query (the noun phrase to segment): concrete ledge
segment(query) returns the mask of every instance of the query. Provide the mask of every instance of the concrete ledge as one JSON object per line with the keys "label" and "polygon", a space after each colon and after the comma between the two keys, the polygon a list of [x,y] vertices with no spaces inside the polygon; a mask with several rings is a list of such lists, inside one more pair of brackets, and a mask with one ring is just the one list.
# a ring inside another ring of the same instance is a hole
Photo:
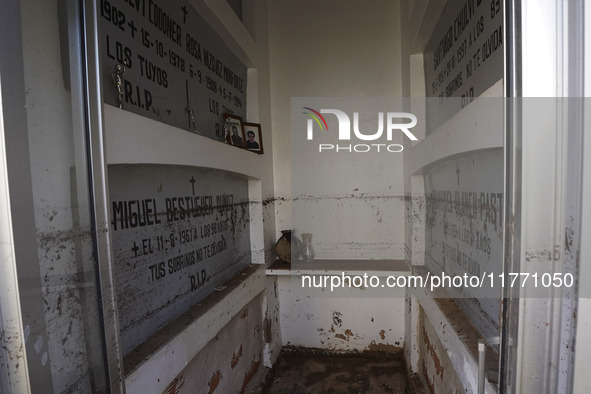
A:
{"label": "concrete ledge", "polygon": [[375,276],[402,275],[406,275],[410,274],[410,269],[404,260],[315,260],[311,262],[299,261],[295,263],[286,263],[281,261],[277,261],[270,266],[266,271],[267,275],[285,276],[312,275],[330,275],[353,274],[361,272]]}
{"label": "concrete ledge", "polygon": [[[442,160],[446,160],[456,155],[491,149],[503,149],[503,133],[499,132],[499,127],[502,127],[502,115],[504,100],[502,96],[502,79],[494,85],[469,105],[457,113],[444,123],[435,131],[411,148],[408,154],[408,174],[418,175]],[[451,134],[455,143],[449,144]]]}
{"label": "concrete ledge", "polygon": [[[434,294],[422,288],[418,288],[413,291],[425,314],[425,317],[429,319],[452,364],[453,368],[464,386],[465,392],[469,394],[478,392],[478,359],[477,348],[479,339],[484,339],[470,323],[461,309],[451,298],[446,298],[443,293]],[[485,384],[485,394],[491,394],[497,393],[496,387],[487,380]],[[495,357],[488,350],[487,355],[487,370],[495,361]]]}
{"label": "concrete ledge", "polygon": [[257,265],[253,264],[235,276],[224,284],[227,288],[220,292],[214,292],[178,318],[160,330],[141,345],[124,357],[125,387],[127,393],[163,392],[166,387],[221,329],[253,299],[266,289],[266,279],[263,265]]}

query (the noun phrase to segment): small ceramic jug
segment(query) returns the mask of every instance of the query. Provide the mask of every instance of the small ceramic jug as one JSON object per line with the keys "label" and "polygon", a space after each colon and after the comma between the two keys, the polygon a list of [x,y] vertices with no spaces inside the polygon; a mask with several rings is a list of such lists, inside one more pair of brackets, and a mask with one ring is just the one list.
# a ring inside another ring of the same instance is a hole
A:
{"label": "small ceramic jug", "polygon": [[275,248],[278,259],[284,262],[291,263],[292,259],[297,260],[300,255],[300,243],[299,239],[292,234],[292,230],[282,230],[282,235],[275,245]]}

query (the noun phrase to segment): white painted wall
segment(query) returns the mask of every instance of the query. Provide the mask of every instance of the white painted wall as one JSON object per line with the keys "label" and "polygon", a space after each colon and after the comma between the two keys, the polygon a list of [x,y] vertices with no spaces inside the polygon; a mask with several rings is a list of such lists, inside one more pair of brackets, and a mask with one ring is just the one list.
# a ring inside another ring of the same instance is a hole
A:
{"label": "white painted wall", "polygon": [[[401,110],[403,106],[402,100],[379,98],[293,98],[292,130],[291,147],[292,226],[302,233],[312,233],[317,259],[333,260],[340,259],[402,259],[404,214],[403,209],[402,152],[398,151],[405,136],[400,131],[392,132],[391,140],[387,139],[386,132],[382,129],[382,136],[376,140],[362,140],[353,135],[349,141],[337,139],[337,131],[340,127],[335,115],[324,114],[328,127],[328,132],[316,127],[312,142],[306,138],[308,116],[304,107],[320,108],[334,108],[346,113],[354,124],[354,113],[359,114],[359,130],[366,134],[374,134],[378,128],[378,118],[384,123],[385,114]],[[320,144],[339,147],[328,151],[319,151]],[[379,153],[371,144],[383,144]],[[386,148],[391,147],[392,153]]]}
{"label": "white painted wall", "polygon": [[[401,174],[400,162],[393,160],[391,168],[360,170],[360,174],[355,174],[355,182],[346,182],[342,173],[335,172],[332,181],[328,180],[326,172],[347,165],[347,156],[330,159],[330,165],[316,166],[314,171],[292,167],[290,139],[291,112],[290,107],[292,97],[401,97],[401,78],[399,10],[399,1],[370,0],[366,2],[329,0],[320,2],[307,0],[295,2],[269,2],[271,84],[272,112],[273,119],[276,197],[280,199],[277,208],[277,230],[292,228],[290,200],[298,191],[292,192],[292,171],[306,177],[310,185],[322,184],[324,190],[317,189],[318,196],[322,197],[322,206],[314,210],[330,216],[340,239],[362,239],[368,231],[375,231],[378,236],[383,229],[390,242],[400,244],[399,254],[388,258],[402,257],[403,228],[401,223],[393,228],[373,223],[351,225],[343,216],[344,212],[367,212],[367,205],[359,195],[374,192],[381,176],[388,185],[379,191],[385,191],[389,185],[394,185],[394,192],[397,196],[402,197],[402,179],[395,174]],[[355,198],[342,201],[337,205],[336,198],[356,194]],[[392,218],[397,210],[402,215],[402,203],[392,209]],[[315,234],[313,238],[320,240],[326,234]],[[346,246],[341,252],[348,253]],[[297,229],[303,232],[307,229]]]}
{"label": "white painted wall", "polygon": [[[269,2],[269,13],[272,115],[274,135],[274,164],[277,230],[295,228],[299,232],[311,232],[317,259],[403,259],[404,230],[402,154],[391,154],[378,162],[348,155],[320,157],[302,146],[291,146],[292,120],[291,102],[293,97],[313,97],[358,98],[362,106],[356,108],[353,101],[342,100],[337,102],[365,117],[377,116],[369,98],[401,97],[400,16],[399,1],[372,0],[367,2],[330,0],[321,2],[307,0],[295,2]],[[281,315],[282,344],[336,350],[366,350],[374,343],[401,347],[404,335],[404,292],[393,292],[390,298],[366,298],[362,290],[354,291],[344,298],[327,297],[321,293],[304,295],[295,280],[280,277],[277,282]],[[322,99],[311,99],[308,105],[314,107]],[[342,316],[342,325],[334,323]],[[389,111],[399,111],[403,108],[393,108]]]}
{"label": "white painted wall", "polygon": [[[301,276],[278,276],[279,301],[281,306],[281,332],[284,345],[324,349],[331,351],[386,351],[393,352],[403,347],[405,331],[404,315],[405,303],[405,288],[388,289],[388,297],[378,298],[371,289],[356,288],[350,289],[340,289],[334,294],[330,294],[328,290],[316,288],[301,288]],[[349,272],[351,276],[358,274],[363,276],[363,272]]]}

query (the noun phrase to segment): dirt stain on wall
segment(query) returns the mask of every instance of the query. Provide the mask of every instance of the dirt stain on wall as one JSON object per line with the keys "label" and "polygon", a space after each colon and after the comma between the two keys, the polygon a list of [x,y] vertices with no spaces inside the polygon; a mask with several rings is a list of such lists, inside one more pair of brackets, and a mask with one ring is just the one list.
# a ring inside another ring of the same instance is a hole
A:
{"label": "dirt stain on wall", "polygon": [[184,376],[182,375],[181,375],[177,377],[166,387],[165,392],[167,394],[175,394],[179,393],[181,388],[184,386],[185,380]]}
{"label": "dirt stain on wall", "polygon": [[427,368],[424,362],[423,363],[423,373],[428,385],[430,393],[432,394],[436,394],[435,390],[434,385],[429,376]]}
{"label": "dirt stain on wall", "polygon": [[223,378],[223,376],[220,370],[217,370],[212,376],[208,382],[209,390],[208,394],[212,394],[216,389]]}
{"label": "dirt stain on wall", "polygon": [[272,323],[271,319],[267,318],[265,318],[264,325],[265,323],[264,336],[265,343],[271,343],[272,339]]}
{"label": "dirt stain on wall", "polygon": [[233,356],[231,362],[231,368],[234,369],[237,364],[242,356],[243,352],[243,348],[241,344],[238,352],[233,354]]}
{"label": "dirt stain on wall", "polygon": [[261,364],[261,360],[260,356],[257,361],[256,355],[255,357],[251,363],[250,369],[246,372],[244,378],[240,393],[241,394],[245,393],[246,388],[249,382],[250,382],[257,372]]}
{"label": "dirt stain on wall", "polygon": [[334,311],[332,315],[332,319],[335,326],[340,327],[342,326],[342,313],[338,312],[339,311]]}
{"label": "dirt stain on wall", "polygon": [[423,328],[423,333],[424,339],[426,346],[427,351],[431,354],[437,374],[438,375],[443,379],[443,368],[440,361],[435,349],[430,340],[424,327]]}
{"label": "dirt stain on wall", "polygon": [[365,349],[370,352],[371,352],[391,354],[397,354],[399,353],[403,350],[398,346],[385,343],[376,343],[375,341],[371,341],[370,345]]}

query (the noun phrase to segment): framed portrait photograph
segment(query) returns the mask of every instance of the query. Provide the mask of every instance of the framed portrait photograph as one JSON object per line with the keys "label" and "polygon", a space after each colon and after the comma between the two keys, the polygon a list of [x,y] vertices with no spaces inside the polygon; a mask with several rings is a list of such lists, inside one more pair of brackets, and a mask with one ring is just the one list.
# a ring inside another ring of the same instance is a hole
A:
{"label": "framed portrait photograph", "polygon": [[246,148],[245,141],[245,133],[244,131],[242,117],[236,115],[223,113],[224,124],[224,128],[226,135],[226,141],[228,144],[242,148]]}
{"label": "framed portrait photograph", "polygon": [[245,146],[247,150],[255,152],[261,154],[263,153],[263,143],[260,124],[244,122],[243,126],[244,130],[246,139]]}

